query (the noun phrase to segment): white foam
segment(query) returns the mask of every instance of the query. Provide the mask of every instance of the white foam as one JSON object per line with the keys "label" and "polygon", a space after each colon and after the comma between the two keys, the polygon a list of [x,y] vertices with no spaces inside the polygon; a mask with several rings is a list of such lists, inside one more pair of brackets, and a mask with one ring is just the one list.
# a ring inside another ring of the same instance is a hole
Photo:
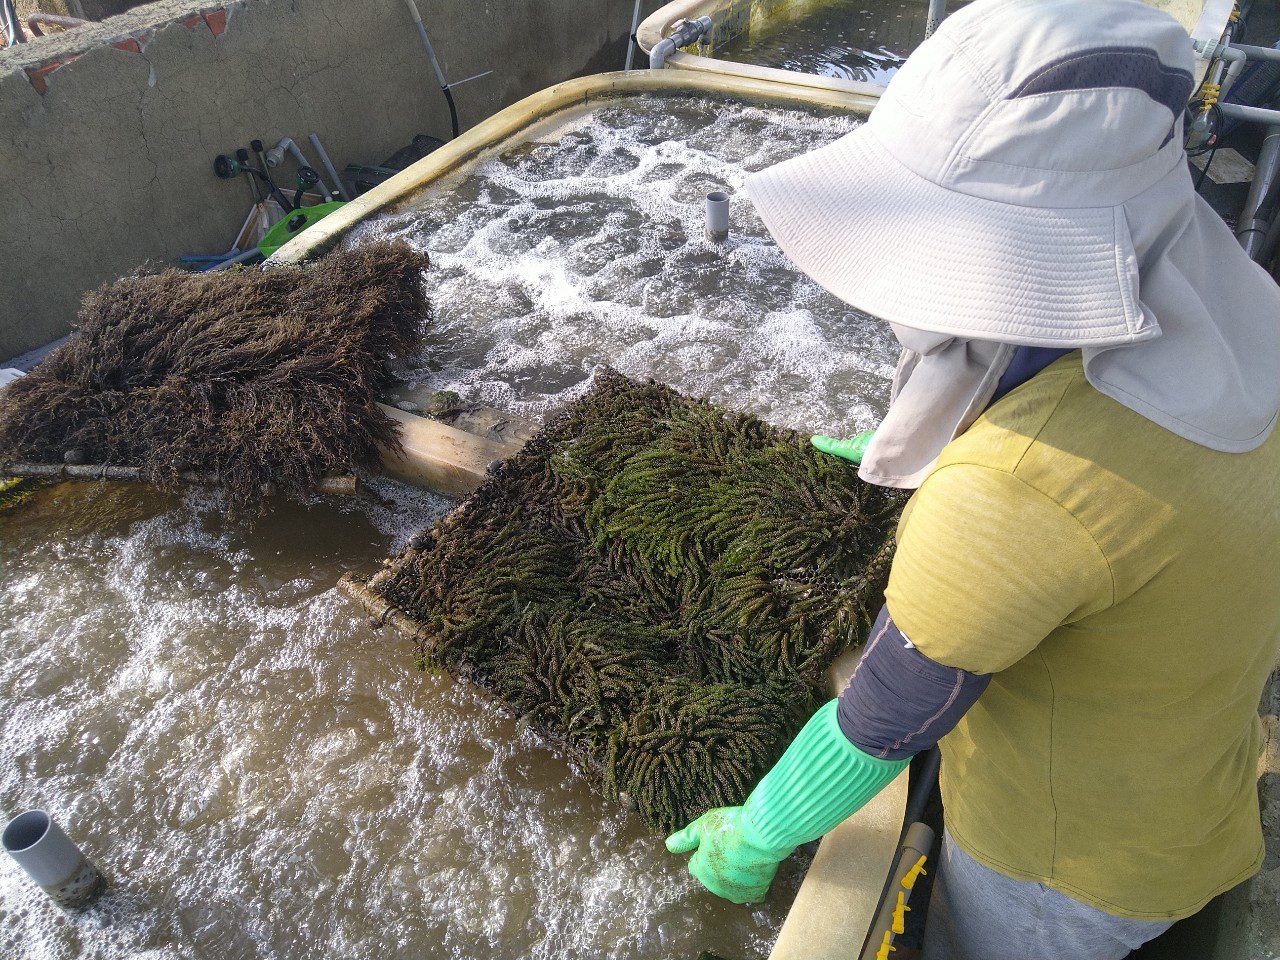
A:
{"label": "white foam", "polygon": [[[184,501],[117,487],[62,485],[0,520],[0,715],[0,803],[6,813],[47,806],[119,881],[100,908],[74,921],[60,915],[7,861],[0,865],[0,955],[42,960],[215,957],[613,958],[690,957],[705,949],[742,959],[765,956],[798,880],[800,864],[789,863],[768,904],[747,911],[702,892],[660,842],[588,791],[563,762],[469,691],[413,670],[411,645],[389,631],[378,633],[331,587],[347,568],[368,569],[446,505],[383,480],[353,500],[277,506],[267,523],[230,525],[217,495],[193,492]],[[539,415],[580,389],[600,361],[800,427],[846,430],[871,423],[892,367],[892,341],[880,326],[835,301],[791,268],[743,201],[735,205],[732,242],[721,250],[701,239],[701,197],[711,188],[738,189],[748,172],[837,137],[855,121],[680,99],[642,99],[591,114],[557,140],[512,151],[457,187],[369,225],[363,233],[401,235],[433,252],[432,290],[439,316],[416,376],[522,413]]]}
{"label": "white foam", "polygon": [[218,497],[195,493],[183,502],[130,488],[62,485],[0,519],[0,715],[0,806],[7,815],[32,806],[47,806],[118,882],[101,907],[71,920],[47,903],[7,858],[0,859],[0,956],[27,960],[346,957],[487,958],[502,960],[692,956],[707,948],[738,958],[764,957],[798,877],[793,864],[771,904],[750,910],[729,907],[700,891],[658,839],[590,792],[563,761],[469,690],[414,670],[412,646],[390,630],[378,632],[331,585],[352,565],[369,572],[407,531],[406,517],[427,521],[444,503],[383,480],[357,499],[274,506],[269,520],[250,526],[226,523]]}
{"label": "white foam", "polygon": [[536,418],[580,392],[595,366],[605,362],[635,377],[655,377],[685,391],[761,414],[780,425],[838,433],[869,427],[880,417],[897,350],[887,328],[828,295],[789,264],[743,197],[734,202],[731,241],[719,248],[704,240],[702,202],[709,189],[739,190],[749,173],[828,142],[856,127],[856,119],[720,103],[689,97],[640,97],[594,111],[570,125],[553,141],[515,147],[442,191],[431,191],[356,231],[354,242],[373,236],[401,237],[432,254],[430,282],[436,317],[416,380]]}

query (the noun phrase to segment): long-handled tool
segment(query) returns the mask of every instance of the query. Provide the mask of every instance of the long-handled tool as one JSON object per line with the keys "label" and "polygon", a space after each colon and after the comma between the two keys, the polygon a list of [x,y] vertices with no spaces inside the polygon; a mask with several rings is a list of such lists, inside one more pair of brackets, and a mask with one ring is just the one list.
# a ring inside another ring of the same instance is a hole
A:
{"label": "long-handled tool", "polygon": [[[200,271],[225,269],[258,256],[268,257],[295,235],[341,207],[344,201],[328,200],[304,208],[303,201],[309,191],[321,186],[326,197],[332,196],[324,187],[319,173],[304,161],[299,164],[292,199],[284,192],[267,171],[267,167],[280,165],[286,151],[302,161],[307,159],[287,137],[270,151],[263,151],[262,140],[253,140],[250,146],[260,159],[262,166],[258,168],[249,162],[250,154],[246,149],[237,150],[235,156],[219,155],[214,162],[214,172],[221,179],[231,179],[242,174],[247,175],[254,187],[255,204],[233,247],[224,254],[215,256],[188,256],[181,261]],[[247,229],[255,218],[262,224],[256,245],[251,238],[246,242]]]}
{"label": "long-handled tool", "polygon": [[[279,204],[282,211],[286,213],[295,209],[294,205],[289,199],[276,185],[268,173],[248,163],[250,153],[242,148],[237,150],[234,158],[225,154],[219,155],[214,162],[214,172],[220,179],[231,179],[242,173],[250,175],[251,181],[256,184],[260,202],[269,196]],[[262,141],[253,141],[260,145]]]}
{"label": "long-handled tool", "polygon": [[266,151],[265,157],[268,168],[273,168],[278,166],[283,162],[286,152],[294,158],[298,167],[298,177],[302,178],[304,170],[312,172],[306,176],[314,175],[314,181],[309,185],[318,187],[326,202],[337,198],[336,191],[330,190],[296,142],[291,137],[284,137],[273,147]]}

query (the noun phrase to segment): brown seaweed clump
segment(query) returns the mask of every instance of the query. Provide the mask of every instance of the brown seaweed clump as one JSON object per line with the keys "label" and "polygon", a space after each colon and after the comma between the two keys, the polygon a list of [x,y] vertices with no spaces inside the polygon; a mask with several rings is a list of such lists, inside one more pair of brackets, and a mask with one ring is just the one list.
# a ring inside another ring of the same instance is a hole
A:
{"label": "brown seaweed clump", "polygon": [[422,663],[477,682],[575,756],[608,795],[628,799],[651,826],[665,830],[681,825],[711,807],[740,803],[821,701],[828,667],[836,653],[862,640],[882,598],[901,495],[862,483],[846,463],[813,451],[805,439],[744,414],[730,414],[654,383],[641,384],[608,370],[598,375],[591,392],[543,430],[518,455],[496,467],[476,494],[394,560],[368,586],[414,623]]}
{"label": "brown seaweed clump", "polygon": [[228,490],[234,506],[242,507],[273,487],[287,494],[301,495],[324,475],[377,465],[379,447],[398,443],[393,424],[377,407],[377,396],[389,377],[389,358],[415,349],[428,308],[421,275],[428,259],[404,244],[376,243],[333,253],[313,264],[196,274],[172,270],[120,279],[85,296],[77,333],[25,377],[5,388],[0,405],[0,462],[62,463],[68,450],[81,462],[141,468],[144,480],[174,487],[185,470],[206,474]]}

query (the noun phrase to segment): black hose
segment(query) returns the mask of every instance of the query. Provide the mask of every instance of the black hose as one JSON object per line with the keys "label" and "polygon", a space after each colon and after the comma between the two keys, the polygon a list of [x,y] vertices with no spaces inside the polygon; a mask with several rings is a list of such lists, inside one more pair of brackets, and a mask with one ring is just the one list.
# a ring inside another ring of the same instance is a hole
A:
{"label": "black hose", "polygon": [[269,165],[266,161],[263,142],[259,140],[253,140],[250,145],[258,157],[259,163],[258,175],[264,177],[270,188],[270,192],[282,206],[283,211],[287,213],[298,208],[289,201],[287,197],[278,187],[269,173]]}
{"label": "black hose", "polygon": [[[1194,148],[1187,148],[1186,152],[1188,157],[1194,157],[1208,154],[1204,165],[1195,181],[1194,188],[1197,193],[1201,190],[1220,143],[1223,117],[1221,109],[1216,102],[1209,106],[1207,113],[1207,125],[1210,131],[1199,146]],[[1193,103],[1188,109],[1188,115],[1193,117],[1195,112]]]}
{"label": "black hose", "polygon": [[269,186],[269,195],[276,199],[286,213],[298,209],[276,185],[270,176],[259,169],[240,163],[241,169],[248,173],[252,174],[264,181]]}
{"label": "black hose", "polygon": [[458,115],[454,98],[448,86],[443,86],[442,90],[446,100],[450,114],[452,133],[452,138],[455,139],[460,135],[460,128]]}
{"label": "black hose", "polygon": [[1194,187],[1195,192],[1199,193],[1204,182],[1208,174],[1209,170],[1217,151],[1216,144],[1210,151],[1205,163],[1196,180]]}
{"label": "black hose", "polygon": [[940,763],[940,750],[935,746],[922,755],[918,755],[913,761],[921,764],[919,773],[914,783],[915,789],[909,799],[904,816],[904,829],[913,823],[922,821],[927,807],[938,786]]}

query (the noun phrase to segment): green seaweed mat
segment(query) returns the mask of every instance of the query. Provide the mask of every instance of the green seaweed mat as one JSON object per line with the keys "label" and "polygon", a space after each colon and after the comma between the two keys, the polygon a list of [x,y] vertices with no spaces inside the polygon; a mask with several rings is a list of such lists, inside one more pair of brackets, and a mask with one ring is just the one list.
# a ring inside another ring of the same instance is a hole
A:
{"label": "green seaweed mat", "polygon": [[651,827],[671,830],[713,807],[740,803],[826,695],[826,671],[836,654],[862,639],[881,602],[902,495],[862,483],[848,463],[814,452],[805,438],[745,414],[731,414],[655,383],[636,383],[612,371],[601,371],[588,394],[547,425],[519,454],[495,467],[478,491],[389,564],[367,587],[410,620],[422,664],[480,684],[572,755],[605,793],[634,807]]}

